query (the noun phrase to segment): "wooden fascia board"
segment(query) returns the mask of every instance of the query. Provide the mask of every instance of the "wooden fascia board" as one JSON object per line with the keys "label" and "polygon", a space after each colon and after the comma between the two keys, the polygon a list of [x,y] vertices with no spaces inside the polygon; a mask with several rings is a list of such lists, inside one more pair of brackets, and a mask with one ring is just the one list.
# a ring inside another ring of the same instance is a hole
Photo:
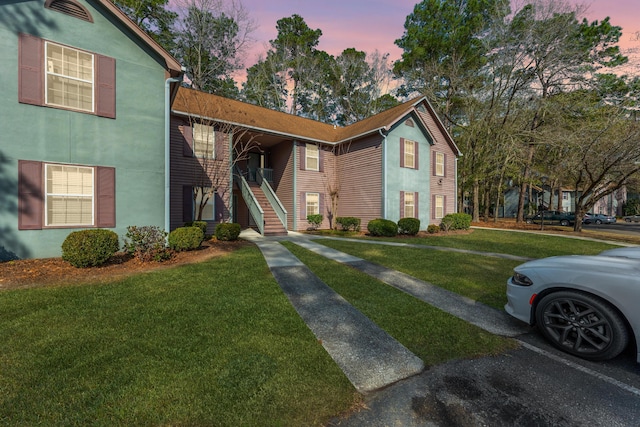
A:
{"label": "wooden fascia board", "polygon": [[313,138],[301,135],[291,134],[270,129],[261,128],[241,123],[229,121],[211,117],[188,113],[186,112],[172,109],[171,113],[177,116],[196,118],[202,120],[213,122],[223,123],[228,125],[240,127],[255,132],[285,137],[294,140],[304,140],[304,141],[330,145],[336,145],[335,142]]}

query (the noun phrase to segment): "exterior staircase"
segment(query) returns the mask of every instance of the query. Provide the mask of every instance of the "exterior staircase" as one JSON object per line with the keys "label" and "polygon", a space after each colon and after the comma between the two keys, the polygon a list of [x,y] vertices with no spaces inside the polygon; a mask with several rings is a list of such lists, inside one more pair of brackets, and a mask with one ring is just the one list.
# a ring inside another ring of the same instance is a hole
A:
{"label": "exterior staircase", "polygon": [[264,212],[264,236],[278,236],[287,235],[287,231],[275,212],[260,186],[255,182],[248,182],[249,186],[260,206]]}

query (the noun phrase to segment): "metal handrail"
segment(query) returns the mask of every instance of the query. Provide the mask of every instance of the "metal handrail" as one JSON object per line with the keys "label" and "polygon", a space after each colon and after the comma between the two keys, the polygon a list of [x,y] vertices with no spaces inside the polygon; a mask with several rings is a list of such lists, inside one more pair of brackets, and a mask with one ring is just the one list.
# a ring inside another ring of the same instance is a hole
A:
{"label": "metal handrail", "polygon": [[259,230],[260,234],[264,235],[264,212],[250,188],[248,183],[237,166],[235,168],[235,177],[238,179],[243,198],[249,209],[249,211],[255,222]]}
{"label": "metal handrail", "polygon": [[287,212],[273,189],[270,185],[268,181],[263,174],[263,169],[258,169],[257,176],[258,174],[258,182],[267,199],[271,205],[274,211],[278,217],[285,229],[287,228]]}

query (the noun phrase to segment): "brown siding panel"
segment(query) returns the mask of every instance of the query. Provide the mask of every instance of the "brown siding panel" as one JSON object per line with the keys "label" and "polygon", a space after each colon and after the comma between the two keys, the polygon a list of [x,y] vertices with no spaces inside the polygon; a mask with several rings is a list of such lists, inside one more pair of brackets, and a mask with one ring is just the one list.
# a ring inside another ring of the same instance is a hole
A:
{"label": "brown siding panel", "polygon": [[35,230],[42,229],[43,224],[44,196],[44,192],[43,169],[42,162],[36,161],[30,161],[18,160],[18,230]]}
{"label": "brown siding panel", "polygon": [[353,216],[361,219],[361,227],[365,230],[369,221],[382,216],[382,146],[380,136],[375,135],[344,146],[340,151],[336,168],[339,179],[340,189],[339,208],[336,216]]}
{"label": "brown siding panel", "polygon": [[116,193],[115,180],[116,176],[115,172],[115,168],[109,167],[97,167],[96,174],[96,226],[103,228],[112,228],[116,226],[116,200],[115,191]]}
{"label": "brown siding panel", "polygon": [[37,37],[21,33],[19,36],[19,53],[18,96],[21,103],[40,105],[44,105],[44,45],[43,40]]}

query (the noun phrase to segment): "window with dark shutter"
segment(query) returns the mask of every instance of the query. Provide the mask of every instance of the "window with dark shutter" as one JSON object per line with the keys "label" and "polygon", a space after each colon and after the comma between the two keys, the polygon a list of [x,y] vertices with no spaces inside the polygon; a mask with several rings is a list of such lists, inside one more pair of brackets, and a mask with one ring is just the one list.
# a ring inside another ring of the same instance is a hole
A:
{"label": "window with dark shutter", "polygon": [[183,135],[184,139],[183,148],[183,156],[188,157],[194,157],[193,144],[193,128],[188,124],[183,124]]}

